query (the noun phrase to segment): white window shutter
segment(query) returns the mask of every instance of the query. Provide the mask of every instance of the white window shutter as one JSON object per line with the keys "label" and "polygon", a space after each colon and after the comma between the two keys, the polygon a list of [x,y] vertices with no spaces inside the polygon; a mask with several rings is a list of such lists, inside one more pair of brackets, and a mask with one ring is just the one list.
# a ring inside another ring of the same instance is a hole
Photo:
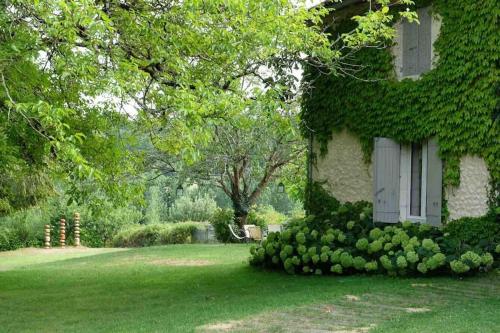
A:
{"label": "white window shutter", "polygon": [[399,198],[400,192],[400,145],[391,139],[378,137],[380,138],[375,138],[374,147],[374,202],[373,215],[374,221],[378,222],[395,223],[399,222],[399,206],[400,202]]}
{"label": "white window shutter", "polygon": [[403,76],[410,76],[418,74],[418,23],[410,23],[405,20],[402,25],[403,35],[403,44],[402,42],[403,50],[402,54],[403,56]]}
{"label": "white window shutter", "polygon": [[431,69],[432,56],[431,55],[432,44],[431,39],[431,32],[432,18],[430,12],[430,7],[425,8],[418,9],[418,16],[420,24],[418,26],[418,47],[417,74],[421,74],[426,72]]}
{"label": "white window shutter", "polygon": [[436,139],[434,138],[428,141],[427,158],[427,163],[426,204],[426,217],[427,223],[437,226],[441,224],[442,190],[442,167],[443,169],[442,161],[438,154],[439,147]]}

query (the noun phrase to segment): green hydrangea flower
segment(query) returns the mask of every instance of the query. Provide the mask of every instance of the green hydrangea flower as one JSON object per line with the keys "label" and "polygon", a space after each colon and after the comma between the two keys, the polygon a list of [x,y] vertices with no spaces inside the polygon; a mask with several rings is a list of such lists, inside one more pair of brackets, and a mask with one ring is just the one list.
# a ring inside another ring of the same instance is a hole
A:
{"label": "green hydrangea flower", "polygon": [[309,234],[310,233],[310,229],[306,226],[307,227],[302,228],[302,232],[305,234]]}
{"label": "green hydrangea flower", "polygon": [[500,253],[500,244],[498,244],[495,249],[496,254],[497,253]]}
{"label": "green hydrangea flower", "polygon": [[311,270],[310,267],[306,265],[305,267],[304,265],[302,269],[304,273],[308,273],[312,271]]}
{"label": "green hydrangea flower", "polygon": [[494,260],[494,258],[491,254],[487,252],[488,253],[484,253],[481,257],[481,261],[483,265],[487,266],[491,266],[493,264]]}
{"label": "green hydrangea flower", "polygon": [[356,256],[353,260],[353,265],[355,269],[360,270],[364,270],[366,262],[366,261],[363,257],[359,256]]}
{"label": "green hydrangea flower", "polygon": [[321,253],[328,253],[326,252],[330,251],[330,247],[328,246],[322,246],[321,249]]}
{"label": "green hydrangea flower", "polygon": [[379,258],[380,262],[385,269],[389,271],[393,269],[392,261],[391,261],[387,255],[384,255]]}
{"label": "green hydrangea flower", "polygon": [[311,258],[307,253],[303,255],[302,256],[302,262],[304,263],[308,263],[311,259]]}
{"label": "green hydrangea flower", "polygon": [[429,231],[432,229],[432,226],[431,226],[427,224],[420,224],[419,227],[419,232],[422,233]]}
{"label": "green hydrangea flower", "polygon": [[336,249],[331,256],[331,262],[334,263],[339,263],[340,261],[340,255],[342,254],[343,250],[341,249]]}
{"label": "green hydrangea flower", "polygon": [[327,262],[329,258],[328,253],[322,253],[320,256],[321,263],[322,262]]}
{"label": "green hydrangea flower", "polygon": [[317,252],[317,248],[315,247],[310,247],[307,252],[310,256],[312,256],[316,254]]}
{"label": "green hydrangea flower", "polygon": [[287,258],[284,262],[284,268],[288,271],[289,269],[294,267],[293,262],[291,258]]}
{"label": "green hydrangea flower", "polygon": [[379,251],[382,250],[383,244],[383,242],[379,239],[378,239],[369,244],[368,251],[370,253],[374,253]]}
{"label": "green hydrangea flower", "polygon": [[370,239],[375,240],[379,239],[380,238],[384,235],[384,232],[379,228],[377,227],[371,230],[370,229],[369,235]]}
{"label": "green hydrangea flower", "polygon": [[312,261],[315,265],[316,264],[319,262],[320,258],[320,256],[316,254],[312,256],[311,257]]}
{"label": "green hydrangea flower", "polygon": [[347,228],[348,230],[352,230],[353,229],[355,225],[355,221],[351,221],[347,222]]}
{"label": "green hydrangea flower", "polygon": [[317,238],[319,234],[317,230],[312,230],[310,234],[312,238],[313,239],[317,239]]}
{"label": "green hydrangea flower", "polygon": [[403,269],[407,267],[408,265],[406,258],[403,256],[398,256],[396,260],[396,265],[397,263],[398,268]]}
{"label": "green hydrangea flower", "polygon": [[423,239],[422,243],[422,247],[427,250],[430,251],[432,251],[434,247],[434,243],[432,239],[426,239],[428,238],[424,239]]}
{"label": "green hydrangea flower", "polygon": [[370,261],[365,264],[365,270],[369,272],[372,271],[376,271],[378,268],[378,263],[375,261]]}
{"label": "green hydrangea flower", "polygon": [[392,226],[388,226],[384,227],[384,232],[386,233],[390,233],[394,231],[394,227]]}
{"label": "green hydrangea flower", "polygon": [[285,231],[281,233],[281,238],[286,242],[290,240],[292,235],[292,234],[291,230],[285,230]]}
{"label": "green hydrangea flower", "polygon": [[292,259],[293,264],[297,266],[300,265],[300,258],[297,256],[293,256]]}
{"label": "green hydrangea flower", "polygon": [[274,264],[278,264],[280,262],[280,258],[277,256],[273,256],[272,259],[272,263]]}
{"label": "green hydrangea flower", "polygon": [[287,259],[288,255],[286,251],[285,250],[281,250],[280,253],[280,257],[282,261],[285,261]]}
{"label": "green hydrangea flower", "polygon": [[303,232],[299,232],[295,237],[297,242],[300,244],[304,244],[306,242],[306,238],[304,233]]}
{"label": "green hydrangea flower", "polygon": [[331,267],[330,271],[333,273],[340,274],[342,274],[343,270],[342,266],[340,264],[336,264],[332,266]]}
{"label": "green hydrangea flower", "polygon": [[307,248],[306,246],[301,244],[301,246],[300,244],[297,248],[298,253],[301,255],[305,254],[307,252]]}
{"label": "green hydrangea flower", "polygon": [[275,249],[273,245],[274,244],[267,244],[266,249],[266,253],[270,256],[271,256],[275,253]]}
{"label": "green hydrangea flower", "polygon": [[402,227],[405,229],[409,229],[412,225],[413,223],[410,221],[406,221],[402,222]]}
{"label": "green hydrangea flower", "polygon": [[391,243],[386,243],[384,246],[384,250],[386,251],[390,251],[393,247],[394,245]]}
{"label": "green hydrangea flower", "polygon": [[472,251],[467,251],[467,252],[461,255],[460,259],[465,263],[466,263],[473,268],[480,266],[481,262],[481,256],[476,253]]}
{"label": "green hydrangea flower", "polygon": [[335,239],[335,236],[332,234],[327,234],[326,237],[326,239],[328,243],[332,243]]}
{"label": "green hydrangea flower", "polygon": [[255,255],[257,247],[255,246],[257,245],[251,245],[250,250],[251,255]]}
{"label": "green hydrangea flower", "polygon": [[330,228],[326,231],[327,235],[331,234],[334,235],[334,229],[332,228]]}
{"label": "green hydrangea flower", "polygon": [[426,274],[428,270],[426,264],[422,262],[417,265],[417,269],[420,273],[425,274]]}
{"label": "green hydrangea flower", "polygon": [[369,242],[368,239],[364,238],[360,238],[362,239],[358,239],[358,241],[356,243],[356,248],[363,251],[367,249],[368,247]]}
{"label": "green hydrangea flower", "polygon": [[346,268],[352,267],[353,263],[353,259],[350,253],[347,252],[343,252],[340,256],[340,262],[343,267]]}
{"label": "green hydrangea flower", "polygon": [[410,251],[406,253],[406,258],[408,262],[413,264],[419,261],[419,257],[417,253],[413,251]]}
{"label": "green hydrangea flower", "polygon": [[340,232],[337,237],[338,241],[342,243],[346,240],[346,237],[344,233],[342,232]]}
{"label": "green hydrangea flower", "polygon": [[426,265],[429,270],[433,270],[445,264],[446,257],[444,254],[440,253],[436,253],[426,261]]}
{"label": "green hydrangea flower", "polygon": [[454,260],[450,262],[450,268],[451,268],[453,272],[460,274],[464,273],[470,270],[470,266],[469,266],[460,260]]}
{"label": "green hydrangea flower", "polygon": [[318,270],[317,268],[314,272],[315,275],[322,275],[322,270],[318,268]]}
{"label": "green hydrangea flower", "polygon": [[287,255],[289,256],[293,254],[294,249],[292,245],[285,245],[283,249],[285,252],[286,250]]}

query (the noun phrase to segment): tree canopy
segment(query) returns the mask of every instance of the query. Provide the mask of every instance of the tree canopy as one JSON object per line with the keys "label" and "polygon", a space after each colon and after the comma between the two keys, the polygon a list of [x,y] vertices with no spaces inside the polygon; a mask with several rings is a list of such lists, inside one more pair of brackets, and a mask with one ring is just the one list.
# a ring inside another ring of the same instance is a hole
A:
{"label": "tree canopy", "polygon": [[[263,115],[290,113],[300,95],[297,73],[303,65],[318,66],[334,73],[342,64],[342,48],[356,49],[392,37],[388,7],[393,3],[388,0],[371,0],[364,15],[353,18],[359,23],[356,29],[333,41],[323,28],[321,21],[330,11],[323,7],[307,8],[303,1],[275,0],[214,0],[208,1],[104,0],[51,1],[5,0],[0,3],[0,168],[2,175],[0,182],[0,211],[4,212],[35,203],[53,191],[55,182],[62,181],[75,200],[111,198],[118,199],[132,195],[142,156],[133,131],[147,133],[156,149],[179,156],[188,163],[200,160],[202,148],[216,139],[216,129],[231,124],[244,127],[247,114],[257,110]],[[127,116],[126,109],[136,109],[133,119]],[[413,13],[403,11],[402,15],[413,18]],[[398,3],[411,4],[411,0],[402,0]]]}

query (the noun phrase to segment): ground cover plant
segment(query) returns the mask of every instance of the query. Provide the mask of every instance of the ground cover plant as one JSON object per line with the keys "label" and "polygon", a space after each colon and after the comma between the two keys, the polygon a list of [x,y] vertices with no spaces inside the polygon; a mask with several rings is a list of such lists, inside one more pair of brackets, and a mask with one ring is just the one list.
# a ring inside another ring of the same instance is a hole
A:
{"label": "ground cover plant", "polygon": [[292,221],[282,233],[270,233],[267,239],[251,248],[251,261],[252,265],[282,269],[289,273],[318,274],[350,274],[358,272],[381,273],[392,275],[421,274],[467,274],[491,269],[500,259],[500,241],[498,237],[499,223],[497,213],[493,212],[482,218],[452,222],[443,229],[424,224],[418,224],[407,221],[399,224],[382,224],[374,223],[371,217],[371,205],[367,203],[341,204],[333,202],[331,211],[321,210],[319,218],[313,215]]}
{"label": "ground cover plant", "polygon": [[130,249],[106,249],[58,250],[26,249],[0,253],[0,327],[2,332],[148,332],[157,331],[180,332],[254,332],[258,331],[291,332],[332,331],[365,332],[371,329],[375,332],[436,332],[447,326],[447,332],[498,332],[500,327],[499,308],[500,280],[497,272],[461,279],[446,277],[396,278],[379,275],[363,276],[297,276],[274,272],[266,272],[250,267],[247,262],[249,246],[240,244],[218,245],[190,244]]}

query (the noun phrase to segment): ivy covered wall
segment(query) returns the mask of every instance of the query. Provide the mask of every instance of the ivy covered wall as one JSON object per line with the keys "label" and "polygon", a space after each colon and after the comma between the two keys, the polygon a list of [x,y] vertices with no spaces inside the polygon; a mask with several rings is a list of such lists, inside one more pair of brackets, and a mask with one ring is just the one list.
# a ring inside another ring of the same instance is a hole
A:
{"label": "ivy covered wall", "polygon": [[[468,154],[481,156],[485,159],[493,181],[493,187],[498,189],[500,181],[500,120],[493,121],[499,107],[499,74],[500,36],[498,29],[500,11],[497,0],[472,1],[468,0],[434,0],[433,12],[441,17],[442,22],[439,36],[434,45],[434,50],[439,56],[434,68],[416,81],[408,79],[399,82],[396,78],[390,46],[384,49],[367,48],[357,52],[349,61],[353,64],[360,64],[362,69],[347,76],[323,75],[316,69],[308,69],[305,78],[314,86],[309,94],[305,94],[302,113],[304,136],[309,137],[311,130],[324,155],[333,131],[338,131],[345,128],[357,135],[361,141],[366,160],[370,160],[374,137],[390,137],[402,143],[417,142],[436,135],[440,146],[440,154],[445,164],[444,181],[446,185],[458,185],[460,178],[460,158]],[[336,25],[334,36],[353,27],[348,18]],[[417,1],[417,6],[426,6],[431,1]]]}

